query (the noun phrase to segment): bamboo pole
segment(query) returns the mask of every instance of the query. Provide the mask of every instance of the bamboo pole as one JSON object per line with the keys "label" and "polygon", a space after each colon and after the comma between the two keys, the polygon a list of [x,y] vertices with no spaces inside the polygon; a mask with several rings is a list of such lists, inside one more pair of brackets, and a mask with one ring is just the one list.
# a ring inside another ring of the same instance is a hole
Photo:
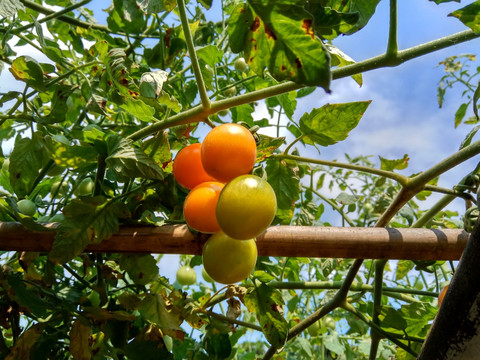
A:
{"label": "bamboo pole", "polygon": [[[258,254],[264,256],[315,257],[424,260],[459,260],[469,238],[469,234],[461,229],[365,228],[338,227],[284,226],[272,226],[262,235],[257,238]],[[85,249],[89,252],[186,254],[199,255],[208,235],[191,233],[186,225],[166,225],[161,227],[147,226],[122,226],[116,234],[99,244],[91,244]],[[31,251],[46,252],[50,250],[55,237],[55,224],[48,224],[49,231],[32,231],[17,222],[0,222],[0,251]]]}

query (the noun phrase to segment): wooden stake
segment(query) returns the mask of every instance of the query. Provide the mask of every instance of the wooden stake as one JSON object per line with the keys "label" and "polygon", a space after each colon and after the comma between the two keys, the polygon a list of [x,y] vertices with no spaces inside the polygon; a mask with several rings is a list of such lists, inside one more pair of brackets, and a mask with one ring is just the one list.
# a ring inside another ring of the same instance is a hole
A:
{"label": "wooden stake", "polygon": [[[316,257],[382,259],[438,260],[459,260],[469,238],[469,234],[460,229],[363,228],[292,226],[273,226],[257,239],[258,252],[260,256]],[[167,225],[158,227],[150,226],[122,226],[117,234],[99,244],[90,244],[85,252],[189,254],[200,255],[204,243],[209,236],[205,234],[192,234],[186,225]],[[23,225],[15,222],[0,222],[0,251],[33,251],[46,252],[50,250],[55,237],[55,224],[48,224],[50,231],[37,232],[26,229]]]}

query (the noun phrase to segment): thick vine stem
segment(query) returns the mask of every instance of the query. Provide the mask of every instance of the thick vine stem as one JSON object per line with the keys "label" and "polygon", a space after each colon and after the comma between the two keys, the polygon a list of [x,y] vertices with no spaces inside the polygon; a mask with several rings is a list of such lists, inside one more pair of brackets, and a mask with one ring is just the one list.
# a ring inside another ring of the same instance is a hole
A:
{"label": "thick vine stem", "polygon": [[[380,321],[379,316],[381,312],[382,306],[383,284],[383,275],[385,266],[388,261],[382,259],[382,260],[375,260],[374,297],[373,311],[372,318],[372,322],[376,325],[380,327]],[[369,355],[369,360],[375,360],[378,349],[379,344],[383,336],[373,328],[371,330],[371,345]]]}

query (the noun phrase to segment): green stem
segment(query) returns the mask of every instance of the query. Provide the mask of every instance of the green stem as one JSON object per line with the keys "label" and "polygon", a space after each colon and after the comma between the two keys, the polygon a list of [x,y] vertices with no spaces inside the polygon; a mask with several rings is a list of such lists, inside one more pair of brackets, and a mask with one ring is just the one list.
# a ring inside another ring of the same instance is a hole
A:
{"label": "green stem", "polygon": [[177,3],[181,21],[182,28],[184,33],[188,51],[191,61],[194,74],[196,79],[200,97],[203,109],[209,109],[211,104],[207,92],[201,71],[199,62],[196,54],[195,47],[189,25],[188,19],[186,14],[185,1],[183,0],[178,0]]}
{"label": "green stem", "polygon": [[283,154],[288,155],[289,150],[293,147],[294,144],[301,140],[305,137],[305,134],[303,134],[299,136],[288,145],[283,152]]}
{"label": "green stem", "polygon": [[[386,260],[375,260],[375,273],[374,282],[375,286],[374,291],[374,299],[372,318],[372,322],[378,326],[380,326],[380,321],[379,316],[381,312],[382,308],[382,301],[383,279],[383,275],[385,266],[387,262]],[[369,355],[369,360],[375,360],[377,353],[379,344],[383,336],[372,328],[371,333],[371,343]]]}
{"label": "green stem", "polygon": [[445,195],[426,212],[413,224],[410,226],[413,228],[420,228],[424,226],[429,222],[444,208],[453,201],[456,197],[453,195]]}
{"label": "green stem", "polygon": [[[340,289],[344,281],[322,281],[318,282],[298,281],[290,281],[286,282],[276,281],[271,281],[266,284],[270,287],[277,289],[284,289],[303,290],[307,289],[316,290],[325,290]],[[416,295],[421,296],[437,297],[439,293],[435,292],[419,290],[411,288],[395,287],[387,287],[382,287],[382,292],[387,293],[399,293]],[[372,292],[376,289],[374,286],[367,284],[359,284],[355,282],[350,286],[350,291],[365,291]]]}
{"label": "green stem", "polygon": [[[58,18],[69,12],[70,12],[91,2],[91,0],[84,0],[63,9],[57,12],[53,12],[38,21],[39,24],[46,22],[52,19]],[[15,34],[17,34],[29,29],[30,28],[34,26],[34,23],[29,23],[31,24],[28,24],[12,30],[11,32]],[[26,6],[27,1],[23,2]]]}
{"label": "green stem", "polygon": [[344,169],[354,170],[384,177],[389,178],[396,181],[402,185],[406,184],[408,181],[407,177],[397,173],[389,171],[358,165],[325,160],[316,159],[293,155],[281,154],[275,154],[270,157],[281,159],[292,160],[309,163]]}
{"label": "green stem", "polygon": [[[106,32],[111,33],[110,29],[107,26],[81,21],[69,16],[61,15],[56,18],[71,25],[76,26],[87,29],[93,29],[100,30]],[[43,6],[31,1],[27,0],[21,0],[22,4],[26,7],[33,10],[48,16],[56,13],[56,12]]]}
{"label": "green stem", "polygon": [[390,0],[390,13],[389,30],[389,34],[386,55],[387,57],[396,58],[398,52],[397,29],[397,24],[398,20],[397,13],[397,0]]}
{"label": "green stem", "polygon": [[243,321],[230,318],[224,315],[212,312],[213,311],[205,311],[201,310],[203,311],[198,311],[207,315],[229,323],[245,327],[253,330],[260,331],[261,333],[262,329],[260,326]]}

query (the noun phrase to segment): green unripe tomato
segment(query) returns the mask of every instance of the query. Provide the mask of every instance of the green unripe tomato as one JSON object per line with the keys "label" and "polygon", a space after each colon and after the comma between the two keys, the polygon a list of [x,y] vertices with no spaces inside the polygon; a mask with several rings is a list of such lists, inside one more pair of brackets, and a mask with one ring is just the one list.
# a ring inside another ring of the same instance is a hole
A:
{"label": "green unripe tomato", "polygon": [[183,286],[195,284],[196,280],[196,273],[194,269],[189,266],[183,266],[178,269],[178,270],[176,274],[176,279],[179,284]]}
{"label": "green unripe tomato", "polygon": [[3,162],[1,170],[6,171],[10,170],[9,169],[9,166],[10,162],[9,158],[5,158]]}
{"label": "green unripe tomato", "polygon": [[214,71],[209,65],[205,65],[205,70],[212,76],[214,75]]}
{"label": "green unripe tomato", "polygon": [[202,276],[205,281],[209,283],[213,283],[214,281],[211,277],[206,271],[205,268],[202,268]]}
{"label": "green unripe tomato", "polygon": [[83,179],[73,193],[77,196],[88,196],[92,195],[94,188],[94,182],[91,178],[87,177],[88,178]]}
{"label": "green unripe tomato", "polygon": [[223,94],[227,97],[231,97],[236,95],[237,91],[236,87],[234,86],[232,86],[223,91]]}
{"label": "green unripe tomato", "polygon": [[332,330],[335,330],[335,320],[334,318],[330,316],[326,316],[324,319],[324,323],[326,327]]}
{"label": "green unripe tomato", "polygon": [[235,69],[240,71],[245,72],[247,68],[247,64],[244,58],[243,57],[239,57],[241,58],[236,59],[234,63],[234,65]]}
{"label": "green unripe tomato", "polygon": [[36,204],[32,201],[27,199],[23,199],[17,202],[18,209],[19,207],[20,212],[27,216],[32,216],[36,214],[37,208]]}
{"label": "green unripe tomato", "polygon": [[310,335],[310,336],[314,336],[318,335],[319,332],[322,327],[321,320],[319,320],[317,321],[307,328],[307,330]]}
{"label": "green unripe tomato", "polygon": [[68,191],[69,188],[68,183],[59,181],[57,181],[52,184],[51,190],[50,192],[52,196],[62,197],[66,195]]}

